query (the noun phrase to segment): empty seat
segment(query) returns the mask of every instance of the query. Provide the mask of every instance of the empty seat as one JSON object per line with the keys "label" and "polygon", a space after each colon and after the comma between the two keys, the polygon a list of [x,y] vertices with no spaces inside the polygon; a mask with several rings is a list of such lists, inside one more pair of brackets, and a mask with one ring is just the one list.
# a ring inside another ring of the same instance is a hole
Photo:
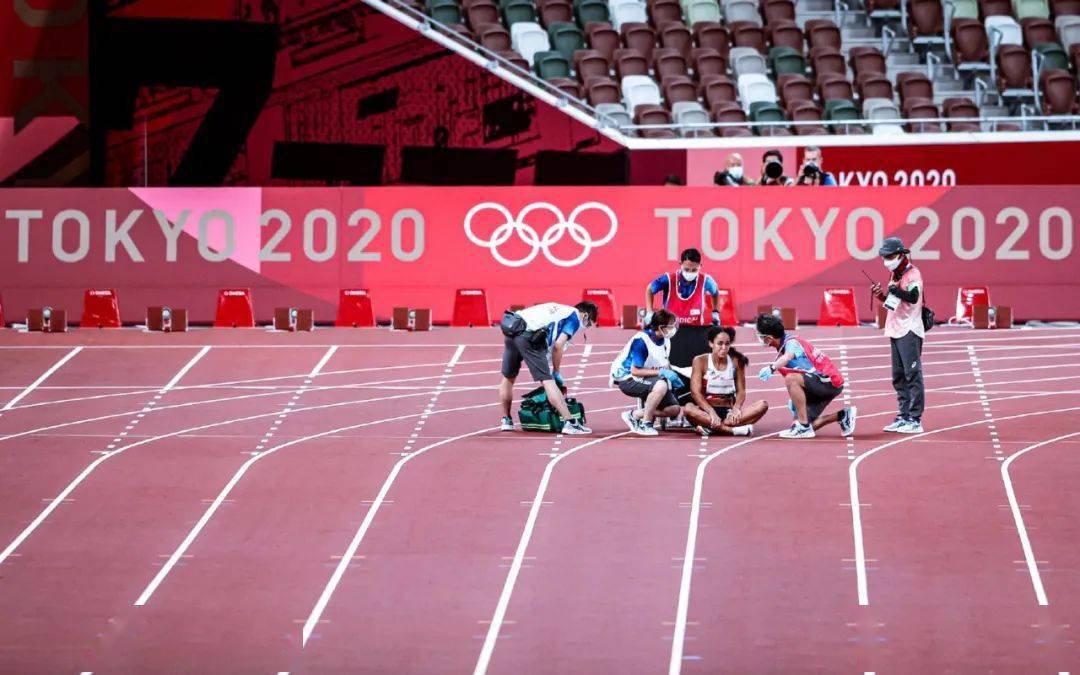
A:
{"label": "empty seat", "polygon": [[538,51],[533,56],[534,70],[539,77],[546,80],[554,78],[568,78],[570,75],[570,62],[561,52],[555,51]]}
{"label": "empty seat", "polygon": [[990,16],[1005,15],[1012,15],[1012,7],[1011,0],[979,0],[979,18],[982,20]]}
{"label": "empty seat", "polygon": [[925,41],[929,39],[937,39],[943,35],[944,27],[944,15],[941,0],[911,0],[909,6],[909,23],[908,28],[909,38],[915,41]]}
{"label": "empty seat", "polygon": [[1009,90],[1020,90],[1025,92],[1032,89],[1033,84],[1032,79],[1031,58],[1029,52],[1019,45],[1005,44],[999,47],[996,55],[997,67],[997,85],[999,93]]}
{"label": "empty seat", "polygon": [[549,39],[553,49],[559,52],[569,61],[573,60],[575,51],[585,48],[584,34],[575,24],[567,22],[556,22],[549,25],[548,29]]}
{"label": "empty seat", "polygon": [[1004,44],[1023,45],[1023,37],[1021,27],[1012,17],[1004,16],[992,16],[987,18],[984,24],[988,39],[991,46]]}
{"label": "empty seat", "polygon": [[749,111],[753,103],[766,101],[776,103],[778,99],[775,87],[772,81],[764,74],[752,73],[738,76],[737,85],[740,100],[745,108]]}
{"label": "empty seat", "polygon": [[979,19],[979,10],[978,0],[948,0],[953,7],[953,19]]}
{"label": "empty seat", "polygon": [[609,74],[609,69],[607,61],[599,51],[584,49],[575,52],[573,56],[574,62],[574,68],[577,74],[579,80],[583,83],[587,83],[590,78],[597,77],[607,78]]}
{"label": "empty seat", "polygon": [[[756,102],[752,107],[750,114],[751,121],[769,123],[786,122],[787,118],[781,108],[773,102]],[[768,124],[770,125],[755,127],[755,132],[762,136],[790,136],[792,131],[785,125]]]}
{"label": "empty seat", "polygon": [[940,122],[923,122],[919,123],[912,121],[919,119],[934,119],[939,117],[938,109],[930,98],[916,98],[904,99],[903,108],[904,117],[909,120],[908,131],[919,133],[934,132],[941,132]]}
{"label": "empty seat", "polygon": [[842,36],[838,28],[831,20],[825,19],[807,20],[804,26],[804,31],[807,41],[808,48],[812,50],[817,47],[831,47],[839,50],[842,45]]}
{"label": "empty seat", "polygon": [[[535,7],[529,0],[508,0],[502,7],[504,23],[511,28],[518,23],[537,24],[537,17]],[[538,24],[536,28],[540,28]]]}
{"label": "empty seat", "polygon": [[1080,15],[1080,0],[1051,0],[1051,7],[1053,16],[1058,17],[1072,15]]}
{"label": "empty seat", "polygon": [[732,44],[737,47],[749,47],[755,49],[762,54],[766,53],[765,33],[759,24],[742,21],[738,22],[729,23]]}
{"label": "empty seat", "polygon": [[685,4],[686,23],[692,26],[702,23],[718,22],[722,20],[722,15],[720,7],[716,0],[690,0]]}
{"label": "empty seat", "polygon": [[830,47],[814,47],[810,53],[810,58],[812,69],[815,79],[825,73],[836,73],[842,75],[846,73],[846,65],[842,53],[837,49]]}
{"label": "empty seat", "polygon": [[606,117],[606,121],[618,127],[631,124],[631,119],[625,108],[620,103],[600,103],[595,106],[598,113]]}
{"label": "empty seat", "polygon": [[989,40],[983,25],[975,19],[963,19],[952,23],[951,34],[954,61],[958,68],[980,68],[989,62]]}
{"label": "empty seat", "polygon": [[665,99],[670,106],[677,102],[684,101],[690,101],[697,102],[697,93],[696,88],[690,79],[684,76],[669,76],[664,82],[663,86]]}
{"label": "empty seat", "polygon": [[736,22],[750,22],[760,26],[762,21],[758,11],[758,3],[754,0],[724,0],[723,5],[723,16],[725,21],[729,24]]}
{"label": "empty seat", "polygon": [[804,36],[803,32],[794,21],[779,20],[769,24],[768,25],[769,44],[774,48],[779,47],[788,47],[794,50],[801,56],[804,52]]}
{"label": "empty seat", "polygon": [[916,72],[902,72],[897,75],[896,82],[902,104],[909,99],[933,99],[933,84],[924,74]]}
{"label": "empty seat", "polygon": [[516,51],[512,49],[498,52],[498,55],[518,68],[525,71],[530,71],[531,67],[530,63]]}
{"label": "empty seat", "polygon": [[681,24],[668,24],[659,31],[660,44],[664,47],[676,49],[688,63],[690,61],[693,45],[692,35],[687,27]]}
{"label": "empty seat", "polygon": [[544,79],[550,84],[555,87],[568,96],[575,99],[579,99],[582,97],[580,85],[574,80],[568,77],[552,77]]}
{"label": "empty seat", "polygon": [[776,76],[787,74],[803,74],[806,70],[806,65],[805,60],[800,53],[789,47],[775,47],[770,50],[769,57],[773,71]]}
{"label": "empty seat", "polygon": [[852,86],[845,76],[837,73],[824,73],[818,77],[817,83],[820,99],[826,101],[839,99],[854,100],[854,94]]}
{"label": "empty seat", "polygon": [[1047,69],[1040,74],[1040,85],[1043,111],[1043,115],[1074,115],[1080,112],[1080,107],[1076,99],[1076,80],[1067,70],[1055,69]]}
{"label": "empty seat", "polygon": [[662,101],[659,88],[652,79],[644,75],[630,75],[623,78],[620,83],[624,105],[628,111],[634,111],[638,105],[660,105]]}
{"label": "empty seat", "polygon": [[477,34],[478,41],[487,49],[494,52],[499,52],[512,49],[512,44],[509,32],[500,25],[494,24],[487,24],[479,27]]}
{"label": "empty seat", "polygon": [[677,0],[656,0],[648,6],[648,12],[653,25],[659,27],[666,23],[676,21],[681,21],[683,17],[683,11],[682,7]]}
{"label": "empty seat", "polygon": [[877,73],[860,74],[856,78],[856,91],[859,93],[859,97],[864,100],[870,98],[881,98],[892,100],[894,95],[893,87],[891,81],[884,75]]}
{"label": "empty seat", "polygon": [[1080,17],[1069,17],[1068,21],[1060,23],[1057,31],[1062,45],[1068,51],[1074,44],[1080,44]]}
{"label": "empty seat", "polygon": [[778,21],[795,21],[796,17],[796,12],[795,3],[791,0],[765,0],[761,8],[766,25],[770,25]]}
{"label": "empty seat", "polygon": [[722,24],[713,22],[706,22],[693,24],[693,33],[696,44],[700,47],[706,47],[714,49],[722,56],[729,59],[730,39],[727,29]]}
{"label": "empty seat", "polygon": [[636,50],[625,50],[621,49],[617,51],[617,56],[615,62],[615,69],[618,79],[622,80],[629,76],[639,75],[648,75],[649,70],[648,65],[648,61]]}
{"label": "empty seat", "polygon": [[465,11],[465,17],[469,26],[474,30],[472,31],[479,33],[480,27],[487,25],[498,24],[500,20],[500,14],[498,6],[490,0],[478,0],[471,4]]}
{"label": "empty seat", "polygon": [[607,103],[619,103],[621,100],[619,89],[615,82],[605,77],[593,77],[586,80],[585,87],[589,103],[595,107]]}
{"label": "empty seat", "polygon": [[618,33],[609,25],[598,23],[592,23],[586,26],[586,30],[587,42],[590,48],[602,54],[609,64],[614,64],[614,51],[621,45]]}
{"label": "empty seat", "polygon": [[572,6],[568,0],[546,0],[542,5],[539,13],[542,25],[550,29],[554,25],[561,23],[573,25],[574,29],[578,30],[576,25],[572,24],[574,20],[574,14]]}
{"label": "empty seat", "polygon": [[636,23],[645,24],[647,21],[646,7],[644,3],[637,2],[636,0],[609,0],[609,14],[611,18],[613,26],[616,30],[620,30],[623,25],[629,23]]}
{"label": "empty seat", "polygon": [[764,74],[768,72],[764,57],[753,48],[745,47],[732,47],[729,53],[729,60],[733,72],[737,78],[741,75],[752,73]]}
{"label": "empty seat", "polygon": [[538,52],[551,50],[550,44],[547,32],[537,24],[532,22],[518,22],[510,25],[510,32],[513,49],[523,57],[529,63],[530,67],[534,64],[534,55]]}
{"label": "empty seat", "polygon": [[436,1],[430,6],[429,13],[432,19],[437,22],[446,25],[457,24],[462,21],[462,16],[461,11],[457,4],[454,0],[444,0],[441,2]]}
{"label": "empty seat", "polygon": [[808,101],[813,102],[813,89],[811,83],[804,75],[794,74],[789,74],[778,77],[778,85],[780,100],[784,108],[790,110],[793,103]]}
{"label": "empty seat", "polygon": [[[710,116],[714,122],[721,124],[745,124],[747,120],[745,111],[735,102],[721,102],[710,107]],[[719,135],[725,137],[749,136],[753,135],[747,126],[725,126],[717,129]]]}
{"label": "empty seat", "polygon": [[1028,18],[1043,18],[1045,19],[1050,17],[1050,10],[1047,0],[1013,0],[1013,11],[1017,18],[1021,20]]}
{"label": "empty seat", "polygon": [[[972,100],[965,98],[950,98],[943,101],[942,108],[943,116],[947,118],[980,118],[980,110]],[[948,122],[946,131],[957,132],[976,132],[981,130],[980,122]]]}
{"label": "empty seat", "polygon": [[1034,51],[1039,53],[1042,57],[1040,65],[1040,71],[1047,68],[1054,69],[1069,69],[1069,61],[1068,56],[1062,47],[1054,41],[1047,43],[1039,43],[1034,45]]}
{"label": "empty seat", "polygon": [[[792,122],[820,122],[823,118],[820,110],[815,104],[810,101],[796,101],[786,108],[788,117]],[[823,125],[817,124],[797,124],[792,126],[796,135],[821,135],[828,132]]]}
{"label": "empty seat", "polygon": [[[852,101],[844,99],[836,99],[825,102],[824,119],[829,121],[842,122],[851,122],[861,120],[858,110]],[[854,124],[836,124],[828,126],[831,132],[841,135],[864,133],[862,126]]]}
{"label": "empty seat", "polygon": [[576,4],[575,8],[578,24],[587,30],[590,23],[607,23],[611,20],[607,3],[603,0],[582,0]]}
{"label": "empty seat", "polygon": [[699,85],[699,91],[707,107],[711,108],[714,104],[722,102],[737,102],[737,92],[735,84],[731,79],[724,75],[710,75],[703,76]]}
{"label": "empty seat", "polygon": [[671,124],[671,115],[669,111],[661,105],[647,104],[641,104],[634,108],[634,118],[635,124],[644,125],[660,125]]}
{"label": "empty seat", "polygon": [[1048,19],[1034,18],[1021,20],[1021,26],[1023,38],[1023,43],[1029,50],[1034,49],[1037,44],[1057,42],[1057,35],[1052,22]]}
{"label": "empty seat", "polygon": [[685,77],[688,75],[688,68],[686,60],[679,51],[673,48],[662,47],[655,50],[653,56],[653,71],[657,80],[664,82],[665,78],[674,76]]}
{"label": "empty seat", "polygon": [[694,48],[692,59],[695,78],[700,81],[705,75],[722,74],[726,73],[727,67],[727,62],[725,58],[718,53],[714,48]]}
{"label": "empty seat", "polygon": [[628,48],[637,50],[647,61],[652,59],[652,53],[656,43],[656,36],[652,28],[644,23],[632,22],[624,24],[620,30],[623,40],[623,44]]}
{"label": "empty seat", "polygon": [[891,99],[881,98],[868,98],[863,100],[862,105],[862,115],[864,119],[871,120],[895,120],[900,119],[901,115],[900,109]]}
{"label": "empty seat", "polygon": [[849,61],[852,71],[856,76],[866,73],[876,73],[885,74],[887,71],[886,59],[876,47],[866,46],[857,46],[850,49],[849,54]]}
{"label": "empty seat", "polygon": [[[706,110],[696,101],[680,101],[672,104],[671,110],[674,123],[678,125],[707,124],[710,122],[709,116]],[[690,136],[703,130],[685,129],[680,129],[679,132],[681,136]]]}

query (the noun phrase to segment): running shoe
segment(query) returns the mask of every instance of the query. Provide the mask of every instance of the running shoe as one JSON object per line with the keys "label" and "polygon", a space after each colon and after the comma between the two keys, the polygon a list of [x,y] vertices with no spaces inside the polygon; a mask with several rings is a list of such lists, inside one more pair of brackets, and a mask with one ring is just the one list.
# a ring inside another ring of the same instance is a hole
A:
{"label": "running shoe", "polygon": [[751,436],[753,433],[753,424],[744,425],[738,426],[732,428],[732,434],[735,436]]}
{"label": "running shoe", "polygon": [[637,424],[637,419],[633,415],[633,410],[628,410],[621,413],[621,418],[628,427],[631,432],[635,431]]}
{"label": "running shoe", "polygon": [[897,417],[893,422],[883,428],[883,431],[888,432],[899,432],[901,428],[907,424],[907,420],[900,417]]}
{"label": "running shoe", "polygon": [[591,433],[591,429],[587,428],[580,422],[576,420],[566,420],[564,423],[561,433],[565,435],[585,435]]}
{"label": "running shoe", "polygon": [[501,421],[499,429],[501,431],[515,431],[514,423],[512,417],[508,416],[504,416]]}
{"label": "running shoe", "polygon": [[845,407],[838,415],[838,422],[843,436],[848,437],[852,437],[855,431],[857,412],[857,407]]}
{"label": "running shoe", "polygon": [[919,421],[907,420],[904,425],[897,429],[897,433],[908,434],[919,434],[924,433],[924,428]]}
{"label": "running shoe", "polygon": [[703,437],[709,437],[711,433],[709,429],[703,426],[699,425],[695,427],[695,428],[699,434]]}
{"label": "running shoe", "polygon": [[635,426],[631,431],[637,435],[646,436],[659,436],[659,431],[650,423],[641,420],[639,421],[635,421]]}
{"label": "running shoe", "polygon": [[796,421],[789,429],[782,431],[777,435],[781,438],[789,439],[808,438],[814,438],[816,435],[812,425],[803,425]]}

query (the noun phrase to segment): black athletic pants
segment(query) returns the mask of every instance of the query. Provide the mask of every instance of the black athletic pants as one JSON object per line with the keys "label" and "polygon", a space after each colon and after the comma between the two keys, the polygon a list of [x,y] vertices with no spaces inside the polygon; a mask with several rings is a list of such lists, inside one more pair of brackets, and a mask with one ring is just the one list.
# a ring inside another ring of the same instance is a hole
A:
{"label": "black athletic pants", "polygon": [[923,339],[911,331],[901,337],[891,339],[892,373],[892,382],[897,394],[900,417],[919,422],[924,411],[925,392],[922,371],[922,362],[921,355]]}

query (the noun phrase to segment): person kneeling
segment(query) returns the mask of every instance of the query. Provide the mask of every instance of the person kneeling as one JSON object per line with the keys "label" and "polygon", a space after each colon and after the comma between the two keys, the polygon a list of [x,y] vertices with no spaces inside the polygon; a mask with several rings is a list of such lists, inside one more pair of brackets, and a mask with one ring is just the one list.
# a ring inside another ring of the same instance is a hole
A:
{"label": "person kneeling", "polygon": [[707,333],[707,340],[711,351],[693,358],[690,387],[692,400],[683,407],[685,417],[695,423],[702,436],[714,433],[747,436],[753,434],[753,424],[762,418],[768,410],[768,404],[764,399],[744,407],[746,391],[745,371],[750,360],[732,346],[736,331],[731,327],[712,327]]}
{"label": "person kneeling", "polygon": [[671,346],[670,339],[676,332],[677,322],[674,314],[665,309],[654,312],[644,330],[637,333],[630,339],[612,363],[611,372],[612,383],[628,396],[639,399],[642,403],[642,408],[623,412],[622,419],[633,433],[645,436],[659,435],[652,423],[656,417],[677,417],[681,409],[673,391],[683,385],[680,376],[670,368],[669,359]]}

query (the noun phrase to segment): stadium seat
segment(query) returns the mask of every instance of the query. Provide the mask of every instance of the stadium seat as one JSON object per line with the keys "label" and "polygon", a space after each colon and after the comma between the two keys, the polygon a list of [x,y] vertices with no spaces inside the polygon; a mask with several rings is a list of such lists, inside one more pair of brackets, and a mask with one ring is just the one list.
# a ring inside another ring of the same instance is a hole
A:
{"label": "stadium seat", "polygon": [[585,86],[588,102],[595,107],[604,104],[621,104],[621,99],[620,92],[617,84],[611,79],[604,77],[592,77],[586,80]]}
{"label": "stadium seat", "polygon": [[528,61],[516,51],[512,49],[497,52],[499,56],[525,72],[531,72],[531,66]]}
{"label": "stadium seat", "polygon": [[498,6],[490,0],[477,0],[471,3],[464,13],[468,24],[474,31],[478,33],[481,26],[493,24],[497,25],[500,20],[500,14]]}
{"label": "stadium seat", "polygon": [[700,92],[705,102],[706,106],[710,109],[717,103],[738,102],[736,85],[731,79],[723,74],[702,76],[700,84]]}
{"label": "stadium seat", "polygon": [[595,106],[598,112],[608,117],[617,126],[623,126],[631,124],[631,118],[624,107],[618,103],[600,103]]}
{"label": "stadium seat", "polygon": [[[942,115],[947,118],[980,118],[980,110],[974,102],[967,98],[948,98],[942,102]],[[977,122],[948,122],[946,131],[955,132],[976,132],[981,131],[981,125]]]}
{"label": "stadium seat", "polygon": [[677,0],[655,0],[648,4],[648,12],[652,25],[658,27],[670,22],[681,22],[683,17],[683,11],[682,7]]}
{"label": "stadium seat", "polygon": [[634,108],[634,120],[635,124],[644,125],[652,125],[671,124],[672,121],[670,112],[666,108],[661,105],[647,104],[640,104]]}
{"label": "stadium seat", "polygon": [[595,23],[591,23],[587,25],[585,30],[589,47],[594,50],[599,52],[608,62],[609,66],[614,64],[614,51],[621,46],[619,35],[609,24]]}
{"label": "stadium seat", "polygon": [[703,23],[709,23],[718,22],[722,20],[721,10],[719,4],[714,0],[690,0],[686,5],[685,18],[688,25],[693,26]]}
{"label": "stadium seat", "polygon": [[1058,17],[1073,15],[1080,15],[1080,0],[1051,0],[1051,8],[1053,16]]}
{"label": "stadium seat", "polygon": [[1057,35],[1053,24],[1049,19],[1033,18],[1029,18],[1020,21],[1023,38],[1023,43],[1026,48],[1030,50],[1035,48],[1035,45],[1042,43],[1057,43]]}
{"label": "stadium seat", "polygon": [[617,77],[620,81],[629,76],[648,76],[649,72],[648,63],[645,58],[637,50],[629,49],[616,50],[615,70]]}
{"label": "stadium seat", "polygon": [[795,3],[791,0],[764,0],[761,9],[766,25],[770,25],[779,21],[790,21],[794,22],[796,19],[796,10]]}
{"label": "stadium seat", "polygon": [[[824,119],[830,121],[855,121],[861,118],[855,105],[851,100],[843,99],[833,99],[825,102]],[[865,129],[860,125],[845,124],[841,125],[830,125],[830,130],[835,134],[844,135],[865,133]]]}
{"label": "stadium seat", "polygon": [[789,47],[802,57],[804,50],[804,36],[803,32],[794,21],[777,20],[767,25],[769,41],[770,45],[774,48],[781,47]]}
{"label": "stadium seat", "polygon": [[866,11],[871,19],[888,19],[900,15],[900,0],[866,0]]}
{"label": "stadium seat", "polygon": [[656,35],[652,28],[645,23],[637,22],[630,22],[622,25],[620,31],[624,45],[630,49],[636,49],[647,61],[651,61],[653,50],[656,44]]}
{"label": "stadium seat", "polygon": [[661,105],[662,101],[659,88],[653,80],[645,75],[629,75],[621,79],[620,85],[625,108],[632,113],[640,105]]}
{"label": "stadium seat", "polygon": [[647,20],[646,5],[635,0],[609,0],[609,13],[611,17],[613,26],[616,30],[620,30],[623,25],[629,23],[636,23],[645,24]]}
{"label": "stadium seat", "polygon": [[839,99],[850,100],[854,100],[854,92],[851,84],[844,75],[836,73],[824,73],[817,79],[817,85],[820,99],[824,102]]}
{"label": "stadium seat", "polygon": [[542,25],[550,30],[552,26],[561,23],[570,24],[577,30],[576,24],[573,24],[574,16],[573,7],[568,0],[545,0],[540,6],[539,14]]}
{"label": "stadium seat", "polygon": [[693,33],[696,44],[700,47],[706,47],[714,49],[723,57],[727,58],[729,62],[730,37],[726,28],[721,24],[717,22],[701,22],[693,24]]}
{"label": "stadium seat", "polygon": [[747,47],[732,47],[729,53],[729,59],[733,73],[737,79],[739,76],[752,73],[765,74],[768,72],[767,66],[764,57],[757,50]]}
{"label": "stadium seat", "polygon": [[588,49],[577,50],[573,55],[574,68],[578,78],[583,84],[587,84],[591,78],[596,77],[608,78],[610,72],[607,61],[599,51]]}
{"label": "stadium seat", "polygon": [[940,122],[926,122],[918,123],[913,121],[919,119],[933,119],[939,117],[939,111],[931,98],[906,98],[902,105],[904,115],[909,121],[907,131],[916,133],[941,132]]}
{"label": "stadium seat", "polygon": [[[820,109],[811,101],[804,100],[791,103],[787,108],[788,117],[794,122],[820,122],[822,118]],[[805,135],[821,135],[827,133],[827,129],[822,125],[805,124],[807,125],[793,125],[794,134],[802,136]]]}
{"label": "stadium seat", "polygon": [[[737,102],[720,102],[710,107],[710,115],[715,123],[736,123],[745,124],[747,120],[745,111]],[[723,137],[753,136],[753,132],[746,126],[727,126],[718,128],[718,134]]]}
{"label": "stadium seat", "polygon": [[812,50],[817,47],[830,47],[840,51],[842,44],[842,37],[841,33],[837,27],[831,20],[825,19],[815,19],[806,21],[803,28],[807,41],[807,45],[808,49]]}
{"label": "stadium seat", "polygon": [[1012,0],[1013,4],[1013,12],[1018,20],[1030,18],[1039,18],[1048,19],[1050,16],[1050,9],[1047,0]]}
{"label": "stadium seat", "polygon": [[924,74],[916,72],[906,72],[897,74],[896,83],[899,93],[902,106],[909,99],[925,99],[932,100],[934,95],[933,90],[933,84]]}
{"label": "stadium seat", "polygon": [[[551,48],[547,32],[536,23],[521,21],[510,25],[510,32],[513,49],[523,57],[531,67],[534,63],[534,57],[537,52],[550,51]],[[522,0],[511,0],[516,3]]]}
{"label": "stadium seat", "polygon": [[566,58],[568,62],[573,60],[575,51],[585,48],[584,34],[575,24],[567,22],[555,22],[548,26],[549,41],[554,50],[559,52]]}
{"label": "stadium seat", "polygon": [[1030,53],[1021,46],[1013,44],[1004,44],[999,47],[996,55],[997,67],[997,80],[996,84],[999,92],[1014,90],[1029,91],[1033,88],[1031,61]]}
{"label": "stadium seat", "polygon": [[1080,44],[1080,16],[1076,17],[1066,17],[1066,21],[1061,21],[1061,18],[1058,19],[1059,23],[1057,27],[1057,32],[1061,43],[1066,50],[1070,50],[1073,45]]}
{"label": "stadium seat", "polygon": [[1077,85],[1075,77],[1066,70],[1054,69],[1043,70],[1040,76],[1040,84],[1043,113],[1045,115],[1074,115],[1080,113],[1080,105],[1077,101]]}
{"label": "stadium seat", "polygon": [[669,76],[664,82],[663,87],[665,99],[670,107],[675,103],[680,102],[697,102],[697,93],[696,88],[693,83],[688,77],[682,76]]}
{"label": "stadium seat", "polygon": [[971,67],[982,67],[989,62],[989,42],[987,34],[982,23],[974,19],[963,19],[953,23],[951,29],[951,37],[954,48],[954,59],[958,68]]}
{"label": "stadium seat", "polygon": [[810,52],[810,59],[812,70],[815,80],[822,75],[828,73],[832,73],[846,75],[846,64],[842,53],[838,49],[831,47],[823,46],[812,48]]}
{"label": "stadium seat", "polygon": [[715,49],[698,47],[693,49],[693,55],[692,60],[695,78],[700,81],[703,76],[717,74],[724,75],[727,71],[727,62],[725,58],[718,53]]}
{"label": "stadium seat", "polygon": [[433,20],[446,25],[462,23],[462,18],[461,11],[455,0],[435,0],[430,7],[430,15]]}
{"label": "stadium seat", "polygon": [[502,7],[505,24],[512,29],[515,24],[521,23],[530,24],[534,24],[539,28],[537,21],[537,17],[534,5],[528,0],[508,0]]}
{"label": "stadium seat", "polygon": [[789,74],[778,77],[778,88],[782,105],[786,109],[790,112],[793,103],[809,101],[813,103],[813,89],[809,80],[806,76],[798,74]]}
{"label": "stadium seat", "polygon": [[952,4],[954,9],[953,14],[953,20],[960,19],[972,19],[979,20],[979,10],[978,0],[947,0]]}
{"label": "stadium seat", "polygon": [[1023,45],[1023,37],[1020,25],[1011,17],[1005,16],[992,16],[987,18],[984,24],[988,40],[991,46],[1004,44]]}
{"label": "stadium seat", "polygon": [[556,51],[537,51],[533,57],[534,69],[536,73],[541,79],[548,80],[555,78],[568,78],[571,72],[569,60],[560,52]]}
{"label": "stadium seat", "polygon": [[[787,121],[785,114],[779,106],[774,102],[762,101],[754,104],[750,114],[751,120],[755,122],[783,122]],[[787,126],[775,125],[764,126],[755,127],[755,132],[761,136],[788,136],[793,135]]]}
{"label": "stadium seat", "polygon": [[944,27],[944,18],[941,0],[911,0],[909,7],[909,21],[908,30],[909,38],[914,41],[929,38],[938,38],[943,35]]}
{"label": "stadium seat", "polygon": [[[709,116],[705,109],[696,101],[679,101],[672,104],[672,113],[675,123],[679,125],[696,124],[706,124],[710,122]],[[680,129],[679,132],[683,137],[696,135],[703,129]]]}
{"label": "stadium seat", "polygon": [[891,120],[900,119],[901,112],[898,106],[889,99],[881,98],[867,98],[862,100],[862,118],[869,120]]}
{"label": "stadium seat", "polygon": [[773,47],[769,53],[769,59],[772,65],[772,70],[776,76],[787,74],[802,74],[806,72],[806,64],[802,55],[795,50],[789,47]]}
{"label": "stadium seat", "polygon": [[1012,12],[1012,7],[1011,0],[979,0],[979,19],[984,21],[987,17],[1000,15],[1011,16]]}
{"label": "stadium seat", "polygon": [[500,25],[494,24],[487,24],[482,26],[478,29],[477,36],[478,41],[488,50],[495,52],[507,51],[512,49],[512,44],[510,34],[505,28]]}
{"label": "stadium seat", "polygon": [[852,71],[856,77],[862,74],[868,74],[875,73],[883,75],[887,73],[887,68],[886,59],[876,47],[866,46],[855,46],[850,49],[849,54],[849,61]]}
{"label": "stadium seat", "polygon": [[673,130],[666,129],[647,129],[642,132],[641,135],[646,138],[667,139],[673,139],[678,137]]}
{"label": "stadium seat", "polygon": [[1069,58],[1062,46],[1055,42],[1046,42],[1034,44],[1034,50],[1042,55],[1042,59],[1040,67],[1040,71],[1046,69],[1069,69]]}
{"label": "stadium seat", "polygon": [[663,84],[671,77],[684,77],[688,78],[688,70],[686,61],[678,51],[672,48],[661,47],[654,50],[653,63],[653,67],[654,77]]}
{"label": "stadium seat", "polygon": [[610,16],[607,3],[602,0],[581,0],[575,7],[577,22],[583,29],[587,29],[590,23],[599,23],[606,24],[610,22]]}
{"label": "stadium seat", "polygon": [[757,73],[741,74],[737,79],[737,86],[740,100],[747,111],[749,111],[753,103],[766,101],[776,103],[778,99],[774,84],[766,75]]}
{"label": "stadium seat", "polygon": [[544,80],[567,95],[575,99],[582,99],[582,89],[577,81],[568,77],[551,77]]}
{"label": "stadium seat", "polygon": [[724,0],[723,5],[723,15],[724,19],[729,25],[736,22],[747,22],[756,24],[760,27],[762,22],[758,9],[758,3],[754,0]]}
{"label": "stadium seat", "polygon": [[749,47],[754,49],[764,55],[766,52],[765,36],[764,31],[760,25],[749,22],[742,21],[738,22],[730,22],[728,24],[731,36],[732,44],[737,47]]}
{"label": "stadium seat", "polygon": [[691,32],[686,26],[680,23],[669,23],[658,31],[660,43],[662,47],[671,48],[677,50],[686,62],[690,63],[693,47],[693,41]]}

